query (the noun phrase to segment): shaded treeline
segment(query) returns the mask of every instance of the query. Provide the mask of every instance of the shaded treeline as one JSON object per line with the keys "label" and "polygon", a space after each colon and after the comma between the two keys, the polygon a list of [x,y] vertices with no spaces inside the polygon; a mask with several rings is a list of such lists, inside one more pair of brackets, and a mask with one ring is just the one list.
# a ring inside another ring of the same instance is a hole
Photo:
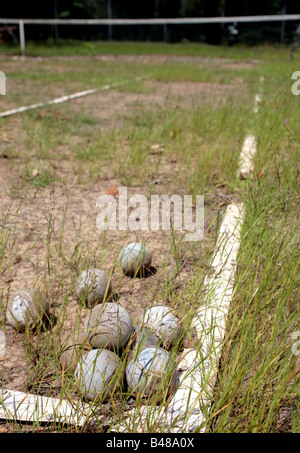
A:
{"label": "shaded treeline", "polygon": [[[1,18],[104,18],[138,18],[189,17],[238,16],[275,14],[283,13],[294,14],[300,13],[300,0],[146,0],[122,0],[46,0],[42,2],[4,2],[1,6]],[[228,39],[228,24],[213,24],[209,25],[170,25],[166,28],[160,25],[154,25],[114,26],[110,28],[106,26],[40,26],[30,25],[26,26],[26,39],[44,40],[56,38],[94,40],[110,38],[116,40],[142,40],[177,42],[185,40],[215,44],[227,43]],[[266,42],[280,42],[284,36],[285,42],[290,42],[293,38],[297,24],[293,22],[286,22],[283,29],[281,22],[245,23],[237,24],[238,33],[236,41],[251,44]]]}

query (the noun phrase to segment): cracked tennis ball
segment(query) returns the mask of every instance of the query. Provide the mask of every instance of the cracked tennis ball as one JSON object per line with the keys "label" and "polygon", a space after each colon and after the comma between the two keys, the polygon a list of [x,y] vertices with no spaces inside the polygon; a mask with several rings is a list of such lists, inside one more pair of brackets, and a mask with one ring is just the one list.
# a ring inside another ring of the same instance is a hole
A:
{"label": "cracked tennis ball", "polygon": [[78,300],[83,302],[87,308],[91,308],[107,299],[112,292],[112,285],[110,276],[103,271],[98,269],[89,269],[82,272],[78,278],[75,284],[75,293]]}
{"label": "cracked tennis ball", "polygon": [[106,400],[117,390],[121,388],[123,377],[121,370],[121,360],[114,352],[104,349],[94,349],[81,356],[77,363],[74,373],[77,387],[86,398],[92,400],[99,399]]}
{"label": "cracked tennis ball", "polygon": [[170,359],[170,355],[165,349],[154,347],[147,347],[138,353],[128,364],[126,368],[126,379],[129,391],[135,394],[139,394],[143,396],[151,396],[155,393],[158,398],[160,389],[169,389],[173,387],[174,383],[174,375]]}
{"label": "cracked tennis ball", "polygon": [[119,304],[111,302],[100,305],[98,305],[91,309],[84,321],[84,327],[90,344],[95,348],[119,349],[125,345],[129,339],[132,332],[132,321],[127,311]]}
{"label": "cracked tennis ball", "polygon": [[149,270],[151,265],[152,259],[152,254],[150,250],[142,244],[138,243],[131,243],[123,248],[119,256],[119,261],[122,269],[125,274],[129,276],[134,276],[138,274],[143,275],[145,271]]}
{"label": "cracked tennis ball", "polygon": [[26,288],[17,291],[9,298],[7,306],[6,315],[7,322],[12,325],[16,329],[25,331],[26,326],[32,331],[38,324],[43,322],[49,310],[49,304],[47,300],[39,290],[32,288]]}
{"label": "cracked tennis ball", "polygon": [[149,308],[145,310],[144,315],[143,321],[143,325],[152,331],[152,333],[160,339],[165,347],[168,348],[172,347],[180,338],[182,334],[182,325],[180,321],[172,312],[171,308],[162,305],[158,305]]}

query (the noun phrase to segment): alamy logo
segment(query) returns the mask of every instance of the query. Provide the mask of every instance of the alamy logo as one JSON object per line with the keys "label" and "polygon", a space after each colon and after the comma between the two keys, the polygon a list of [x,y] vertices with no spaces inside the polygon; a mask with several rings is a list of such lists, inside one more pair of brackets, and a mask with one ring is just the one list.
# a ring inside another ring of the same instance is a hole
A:
{"label": "alamy logo", "polygon": [[292,75],[292,80],[296,80],[297,81],[293,83],[291,90],[293,95],[298,96],[300,93],[300,71],[295,71]]}
{"label": "alamy logo", "polygon": [[[144,195],[138,194],[132,196],[128,199],[126,187],[121,187],[118,192],[119,194],[118,201],[111,195],[103,195],[98,198],[96,204],[99,211],[96,221],[97,228],[103,231],[109,230],[154,231],[162,230],[167,231],[172,229],[177,230],[182,230],[186,233],[184,237],[185,241],[198,241],[202,239],[204,234],[204,195],[197,195],[195,205],[193,205],[193,196],[184,194],[183,198],[179,195],[174,195],[170,197],[166,195],[151,195],[150,204]],[[117,225],[117,207],[118,209],[118,228]]]}
{"label": "alamy logo", "polygon": [[4,332],[0,331],[0,359],[3,358],[4,358],[5,354],[5,336]]}
{"label": "alamy logo", "polygon": [[0,95],[6,95],[6,78],[4,72],[0,71]]}
{"label": "alamy logo", "polygon": [[298,355],[300,355],[300,331],[297,331],[292,333],[292,340],[298,340],[294,342],[292,346],[292,353],[297,356]]}

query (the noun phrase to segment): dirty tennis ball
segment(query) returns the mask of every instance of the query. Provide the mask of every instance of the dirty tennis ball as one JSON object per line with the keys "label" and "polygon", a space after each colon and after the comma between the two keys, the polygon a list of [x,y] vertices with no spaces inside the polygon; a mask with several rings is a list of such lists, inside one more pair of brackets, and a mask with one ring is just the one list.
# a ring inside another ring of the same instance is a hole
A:
{"label": "dirty tennis ball", "polygon": [[15,292],[9,299],[7,304],[6,317],[7,322],[15,328],[19,330],[23,330],[27,327],[31,330],[38,326],[38,324],[43,322],[49,310],[49,302],[39,290],[32,288],[25,288]]}
{"label": "dirty tennis ball", "polygon": [[160,339],[165,347],[168,348],[172,347],[176,342],[178,342],[182,334],[182,325],[180,321],[172,312],[171,308],[161,305],[153,306],[145,310],[144,315],[143,321],[143,325],[152,331],[152,333]]}
{"label": "dirty tennis ball", "polygon": [[94,400],[98,399],[107,400],[116,390],[121,388],[123,377],[121,371],[121,360],[114,352],[104,349],[93,349],[80,357],[77,363],[74,373],[77,387],[80,391],[87,399]]}
{"label": "dirty tennis ball", "polygon": [[119,304],[111,302],[104,303],[106,304],[97,305],[89,311],[84,322],[84,328],[88,339],[93,348],[119,349],[125,345],[129,339],[132,332],[132,322],[130,316],[126,310]]}
{"label": "dirty tennis ball", "polygon": [[78,300],[83,301],[86,307],[91,308],[98,304],[102,303],[106,299],[108,298],[112,291],[112,285],[110,276],[100,269],[96,269],[92,268],[92,269],[82,271],[75,284],[75,293]]}
{"label": "dirty tennis ball", "polygon": [[143,326],[137,326],[133,327],[133,332],[131,338],[131,345],[133,349],[133,350],[138,351],[147,347],[157,347],[160,342],[160,340],[147,328]]}
{"label": "dirty tennis ball", "polygon": [[157,397],[159,397],[159,389],[166,389],[170,390],[174,384],[174,372],[172,371],[172,367],[170,359],[170,354],[164,349],[156,347],[148,347],[143,349],[133,357],[126,367],[126,379],[128,387],[128,390],[134,394],[138,394],[142,396],[150,396],[157,392],[158,393]]}
{"label": "dirty tennis ball", "polygon": [[134,276],[138,274],[143,275],[144,272],[150,269],[151,264],[152,260],[152,253],[147,247],[142,244],[138,243],[131,243],[123,248],[119,256],[119,261],[122,269],[125,274],[129,276]]}
{"label": "dirty tennis ball", "polygon": [[60,364],[62,369],[66,370],[70,370],[74,372],[78,361],[81,356],[87,351],[91,350],[91,346],[89,345],[88,341],[84,332],[80,330],[75,330],[68,334],[65,334],[60,338],[57,346]]}

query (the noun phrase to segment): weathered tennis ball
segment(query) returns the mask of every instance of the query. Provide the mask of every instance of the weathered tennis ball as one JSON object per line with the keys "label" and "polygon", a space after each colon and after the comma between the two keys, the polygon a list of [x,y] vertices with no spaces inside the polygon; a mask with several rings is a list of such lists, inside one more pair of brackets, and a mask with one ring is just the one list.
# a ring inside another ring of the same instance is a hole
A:
{"label": "weathered tennis ball", "polygon": [[123,248],[119,256],[119,260],[121,267],[123,271],[126,275],[133,276],[138,274],[142,275],[145,271],[149,270],[151,265],[152,259],[152,254],[150,250],[142,244],[138,243],[131,243]]}
{"label": "weathered tennis ball", "polygon": [[154,347],[147,347],[138,353],[128,364],[126,370],[126,378],[129,391],[135,394],[139,394],[143,396],[150,396],[162,389],[171,388],[174,384],[174,375],[169,353],[165,349]]}
{"label": "weathered tennis ball", "polygon": [[141,326],[135,326],[137,327],[133,327],[133,332],[131,338],[132,343],[131,345],[134,351],[139,351],[147,347],[157,347],[160,342],[160,341],[150,330],[145,327]]}
{"label": "weathered tennis ball", "polygon": [[144,315],[143,321],[143,325],[152,331],[163,343],[166,348],[172,347],[180,338],[182,334],[182,325],[180,321],[172,312],[171,308],[162,305],[158,305],[149,308],[145,310]]}
{"label": "weathered tennis ball", "polygon": [[75,330],[68,334],[64,334],[57,342],[57,352],[59,357],[61,368],[65,370],[70,370],[74,372],[76,366],[79,359],[83,354],[92,349],[86,337],[85,333],[80,330]]}
{"label": "weathered tennis ball", "polygon": [[80,357],[77,363],[74,374],[76,380],[76,384],[81,393],[88,399],[93,400],[101,398],[103,400],[109,399],[109,396],[121,387],[123,379],[121,371],[121,361],[115,353],[109,350],[93,349]]}
{"label": "weathered tennis ball", "polygon": [[94,269],[85,270],[81,273],[77,280],[75,284],[75,293],[78,300],[83,301],[85,305],[89,308],[91,308],[98,304],[102,303],[104,299],[108,298],[112,291],[112,285],[110,276],[103,271],[98,269]]}
{"label": "weathered tennis ball", "polygon": [[130,316],[126,310],[119,304],[111,302],[100,305],[98,305],[91,309],[84,321],[84,327],[89,341],[93,348],[119,349],[125,345],[129,339],[132,332],[132,324]]}
{"label": "weathered tennis ball", "polygon": [[9,299],[7,305],[6,316],[7,322],[15,328],[19,330],[25,330],[26,326],[31,330],[35,328],[39,323],[43,321],[49,309],[49,304],[47,300],[39,290],[32,288],[27,288],[16,291]]}

